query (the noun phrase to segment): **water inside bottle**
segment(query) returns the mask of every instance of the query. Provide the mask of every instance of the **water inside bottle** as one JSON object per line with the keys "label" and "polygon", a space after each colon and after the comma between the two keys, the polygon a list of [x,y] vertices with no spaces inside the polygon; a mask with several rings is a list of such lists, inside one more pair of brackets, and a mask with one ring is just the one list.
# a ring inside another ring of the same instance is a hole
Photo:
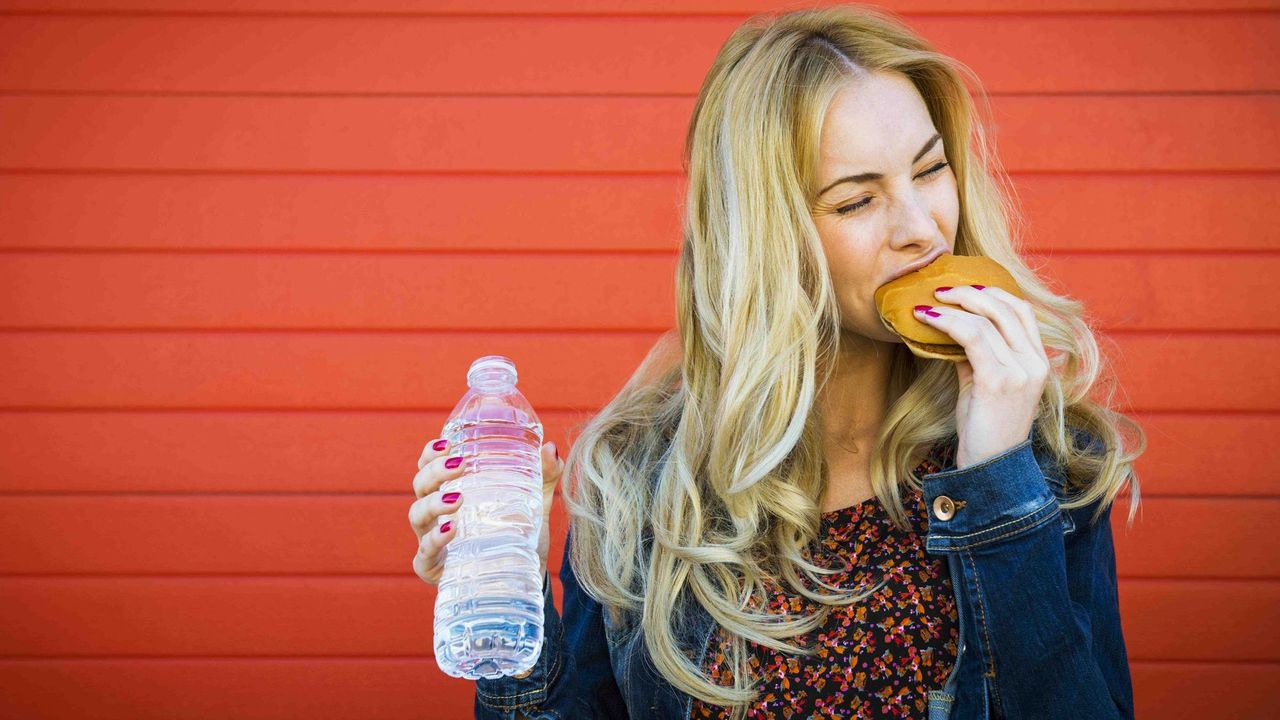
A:
{"label": "water inside bottle", "polygon": [[472,389],[460,402],[445,429],[445,435],[464,460],[464,475],[442,485],[441,492],[461,491],[465,501],[452,518],[458,529],[448,546],[446,564],[438,587],[434,620],[434,647],[438,665],[450,676],[472,679],[493,678],[524,672],[537,662],[543,643],[543,586],[537,549],[542,520],[541,459],[542,426],[522,395],[514,389],[514,366],[507,384],[497,372],[477,373],[478,359],[471,374]]}

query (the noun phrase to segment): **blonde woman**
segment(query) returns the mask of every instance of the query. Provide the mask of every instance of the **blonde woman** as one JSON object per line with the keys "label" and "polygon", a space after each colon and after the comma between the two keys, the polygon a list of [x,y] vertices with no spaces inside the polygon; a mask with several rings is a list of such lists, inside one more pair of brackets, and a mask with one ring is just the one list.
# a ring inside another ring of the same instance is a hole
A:
{"label": "blonde woman", "polygon": [[[479,718],[1041,718],[1132,718],[1132,690],[1119,612],[1109,506],[1129,483],[1131,523],[1139,499],[1132,463],[1146,446],[1142,429],[1095,396],[1105,363],[1078,301],[1054,294],[1018,256],[1010,226],[1016,215],[965,81],[973,76],[887,13],[847,6],[751,18],[721,48],[699,92],[686,142],[687,208],[677,279],[678,328],[662,338],[619,394],[588,423],[562,465],[551,448],[544,451],[548,514],[559,478],[571,520],[562,567],[563,615],[557,612],[544,570],[546,643],[529,675],[478,681],[475,710]],[[942,254],[987,255],[1012,272],[1028,299],[979,285],[945,288],[916,316],[952,336],[967,353],[961,362],[917,358],[878,320],[872,293],[885,282]],[[453,528],[436,523],[466,500],[439,497],[439,484],[457,472],[442,441],[422,453],[411,520],[422,542],[413,567],[426,582],[436,582]],[[1122,426],[1136,438],[1136,449],[1124,449]]]}

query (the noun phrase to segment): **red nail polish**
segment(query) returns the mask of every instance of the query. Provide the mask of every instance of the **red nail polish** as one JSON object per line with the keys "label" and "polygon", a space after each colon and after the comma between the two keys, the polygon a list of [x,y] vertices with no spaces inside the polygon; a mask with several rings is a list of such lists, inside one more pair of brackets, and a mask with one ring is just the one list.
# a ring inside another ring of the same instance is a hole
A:
{"label": "red nail polish", "polygon": [[433,449],[437,451],[442,451],[446,449],[447,445],[447,440],[441,439],[432,444]]}
{"label": "red nail polish", "polygon": [[936,318],[937,317],[941,317],[941,313],[936,312],[932,310],[924,311],[927,316]]}
{"label": "red nail polish", "polygon": [[923,305],[918,305],[913,308],[917,312],[927,312],[933,308],[929,305],[925,305],[921,304]]}
{"label": "red nail polish", "polygon": [[447,521],[440,526],[440,531],[442,534],[448,532],[451,528],[451,521]]}
{"label": "red nail polish", "polygon": [[985,287],[984,285],[980,285],[976,284],[971,286],[975,289],[980,290],[984,289]]}
{"label": "red nail polish", "polygon": [[445,465],[446,469],[453,469],[458,467],[462,462],[462,457],[453,457],[446,460]]}
{"label": "red nail polish", "polygon": [[443,502],[451,504],[456,502],[460,496],[460,492],[451,492],[444,494],[441,498]]}
{"label": "red nail polish", "polygon": [[945,292],[953,289],[952,286],[942,286],[944,287],[939,287],[935,288],[935,292]]}

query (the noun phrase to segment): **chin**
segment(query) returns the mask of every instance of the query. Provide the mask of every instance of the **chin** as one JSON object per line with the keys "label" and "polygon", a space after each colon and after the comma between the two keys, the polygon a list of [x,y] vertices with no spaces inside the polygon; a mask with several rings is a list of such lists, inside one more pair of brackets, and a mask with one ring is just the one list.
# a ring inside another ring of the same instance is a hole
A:
{"label": "chin", "polygon": [[843,343],[855,345],[866,345],[871,343],[904,345],[905,341],[898,335],[888,331],[883,326],[869,330],[854,328],[842,327]]}

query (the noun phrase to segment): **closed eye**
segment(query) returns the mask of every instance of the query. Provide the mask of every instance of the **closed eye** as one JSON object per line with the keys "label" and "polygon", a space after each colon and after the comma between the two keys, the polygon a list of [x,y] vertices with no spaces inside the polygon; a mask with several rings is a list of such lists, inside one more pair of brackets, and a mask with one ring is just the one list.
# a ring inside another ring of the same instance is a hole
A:
{"label": "closed eye", "polygon": [[[855,211],[864,207],[870,202],[871,198],[867,197],[855,203],[841,207],[836,209],[836,212],[841,215],[845,215]],[[937,164],[919,175],[918,177],[924,177],[936,174],[949,165],[949,163],[944,161]]]}

